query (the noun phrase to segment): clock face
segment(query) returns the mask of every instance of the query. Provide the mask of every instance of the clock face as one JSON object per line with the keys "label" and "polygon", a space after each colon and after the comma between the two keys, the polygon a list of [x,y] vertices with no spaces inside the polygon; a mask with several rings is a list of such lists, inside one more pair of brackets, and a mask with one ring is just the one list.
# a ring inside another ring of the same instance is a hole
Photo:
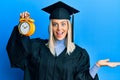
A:
{"label": "clock face", "polygon": [[30,25],[26,22],[22,22],[24,23],[21,23],[19,27],[20,33],[25,34],[27,34],[28,33],[30,29]]}

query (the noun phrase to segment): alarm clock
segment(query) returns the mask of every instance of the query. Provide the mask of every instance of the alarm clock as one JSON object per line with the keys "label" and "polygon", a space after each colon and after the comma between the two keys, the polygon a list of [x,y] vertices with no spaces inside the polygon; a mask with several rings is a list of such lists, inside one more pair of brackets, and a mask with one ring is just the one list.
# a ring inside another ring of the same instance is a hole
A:
{"label": "alarm clock", "polygon": [[35,30],[35,26],[34,21],[33,19],[29,19],[21,18],[19,21],[18,29],[20,33],[21,34],[27,36],[32,36],[30,35],[34,34]]}

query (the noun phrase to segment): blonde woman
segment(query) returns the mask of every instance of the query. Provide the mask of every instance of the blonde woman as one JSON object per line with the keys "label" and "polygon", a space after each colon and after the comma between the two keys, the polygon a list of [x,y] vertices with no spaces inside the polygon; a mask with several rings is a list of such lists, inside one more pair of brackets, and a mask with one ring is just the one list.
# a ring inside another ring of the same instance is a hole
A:
{"label": "blonde woman", "polygon": [[[108,61],[110,60],[107,59],[98,61],[90,70],[90,63],[89,56],[86,50],[80,47],[72,42],[72,27],[70,21],[70,15],[79,11],[75,9],[60,1],[56,3],[45,8],[42,9],[50,14],[50,19],[49,34],[50,32],[49,40],[45,40],[38,38],[34,39],[30,39],[30,38],[19,33],[17,25],[14,29],[8,42],[7,47],[7,51],[10,59],[11,65],[12,67],[16,67],[20,68],[25,71],[24,76],[24,80],[98,80],[97,72],[100,67],[103,66],[107,66],[114,67],[118,65],[120,65],[119,63],[113,63]],[[24,12],[19,15],[21,16],[19,17],[28,19],[30,18],[30,14],[28,12]]]}

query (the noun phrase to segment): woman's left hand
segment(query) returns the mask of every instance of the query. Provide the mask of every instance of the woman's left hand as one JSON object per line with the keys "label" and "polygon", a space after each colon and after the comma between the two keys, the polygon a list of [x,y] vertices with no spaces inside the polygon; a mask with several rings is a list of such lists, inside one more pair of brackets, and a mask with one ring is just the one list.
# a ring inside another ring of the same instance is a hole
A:
{"label": "woman's left hand", "polygon": [[104,59],[106,60],[99,60],[96,64],[98,67],[105,66],[113,67],[120,66],[120,62],[108,62],[111,60],[107,59]]}

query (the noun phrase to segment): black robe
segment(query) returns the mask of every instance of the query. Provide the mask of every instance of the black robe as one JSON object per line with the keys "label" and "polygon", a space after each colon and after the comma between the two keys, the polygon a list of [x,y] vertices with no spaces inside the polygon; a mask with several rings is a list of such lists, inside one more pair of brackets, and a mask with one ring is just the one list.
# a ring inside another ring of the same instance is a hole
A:
{"label": "black robe", "polygon": [[75,44],[76,48],[75,49],[70,55],[66,54],[66,47],[64,50],[59,56],[53,56],[50,51],[48,47],[46,46],[47,40],[43,40],[38,38],[34,39],[30,39],[30,38],[19,34],[17,26],[16,26],[13,31],[11,35],[6,48],[7,50],[11,65],[11,67],[20,68],[23,70],[24,70],[24,80],[98,80],[98,76],[96,75],[94,79],[90,76],[89,71],[90,63],[89,56],[85,49],[82,48],[76,45]]}

